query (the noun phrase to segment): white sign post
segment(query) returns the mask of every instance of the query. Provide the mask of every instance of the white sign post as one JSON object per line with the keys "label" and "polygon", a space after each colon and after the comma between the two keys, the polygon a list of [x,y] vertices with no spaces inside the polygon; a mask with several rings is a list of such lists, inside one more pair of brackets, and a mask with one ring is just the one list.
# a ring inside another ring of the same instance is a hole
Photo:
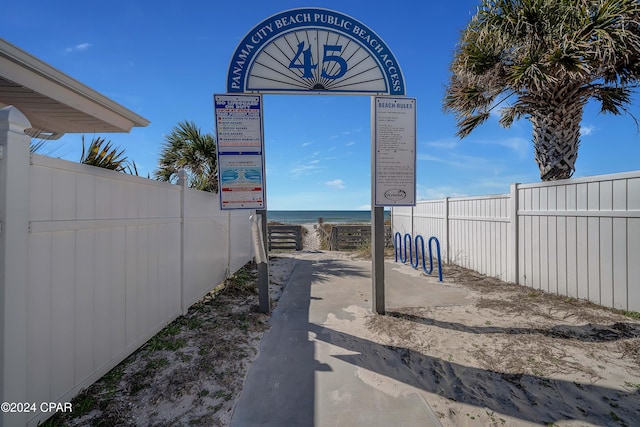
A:
{"label": "white sign post", "polygon": [[216,127],[220,204],[222,210],[239,209],[256,209],[256,213],[261,216],[261,222],[254,217],[253,229],[256,246],[256,260],[258,267],[259,310],[264,313],[270,312],[268,260],[264,250],[264,243],[267,239],[266,197],[262,102],[261,95],[227,94],[214,96]]}
{"label": "white sign post", "polygon": [[384,206],[415,206],[416,183],[416,99],[401,97],[372,97],[372,142],[371,147],[372,169],[372,289],[373,311],[379,314],[385,314],[384,259],[385,229],[384,218]]}

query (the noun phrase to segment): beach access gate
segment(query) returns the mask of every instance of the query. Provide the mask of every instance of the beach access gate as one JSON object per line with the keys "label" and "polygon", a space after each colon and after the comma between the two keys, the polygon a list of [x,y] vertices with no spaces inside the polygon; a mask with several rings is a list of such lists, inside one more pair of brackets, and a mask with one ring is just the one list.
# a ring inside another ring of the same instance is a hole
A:
{"label": "beach access gate", "polygon": [[[220,186],[220,201],[222,209],[256,209],[262,217],[262,247],[266,239],[266,206],[262,94],[365,95],[371,97],[371,118],[372,294],[373,312],[385,314],[384,282],[384,207],[389,206],[416,206],[416,99],[405,97],[405,82],[399,63],[390,49],[378,34],[360,21],[336,11],[318,8],[298,8],[277,13],[254,26],[239,43],[231,59],[227,77],[227,93],[214,95]],[[268,268],[264,255],[259,264],[260,311],[268,311],[268,274],[261,267]]]}

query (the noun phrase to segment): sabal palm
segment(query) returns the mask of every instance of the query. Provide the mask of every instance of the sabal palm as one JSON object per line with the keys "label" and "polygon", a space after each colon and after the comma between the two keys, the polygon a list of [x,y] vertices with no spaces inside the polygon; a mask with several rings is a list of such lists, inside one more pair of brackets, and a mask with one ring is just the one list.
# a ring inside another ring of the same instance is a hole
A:
{"label": "sabal palm", "polygon": [[600,101],[601,112],[617,114],[625,113],[640,74],[640,7],[637,0],[483,0],[476,14],[462,33],[451,67],[451,75],[444,102],[444,110],[456,114],[459,136],[464,137],[487,119],[492,109],[508,103],[500,112],[502,125],[508,127],[517,119],[524,117],[532,123],[535,155],[543,181],[569,178],[574,173],[580,138],[580,124],[584,107],[591,98]]}
{"label": "sabal palm", "polygon": [[202,133],[195,123],[187,121],[180,123],[166,136],[158,167],[154,174],[157,180],[172,182],[177,180],[179,171],[184,169],[187,173],[189,187],[205,191],[218,192],[217,167],[217,159],[215,139],[211,134]]}

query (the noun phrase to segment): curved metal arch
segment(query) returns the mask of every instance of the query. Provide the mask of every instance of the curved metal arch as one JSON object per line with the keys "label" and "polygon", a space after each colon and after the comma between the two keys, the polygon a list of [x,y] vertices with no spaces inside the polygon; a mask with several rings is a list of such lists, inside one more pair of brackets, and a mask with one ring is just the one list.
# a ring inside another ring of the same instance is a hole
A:
{"label": "curved metal arch", "polygon": [[237,46],[230,62],[227,78],[227,93],[271,93],[377,95],[405,96],[405,82],[399,63],[384,41],[373,31],[360,21],[336,11],[317,8],[298,8],[284,11],[269,17],[252,28]]}

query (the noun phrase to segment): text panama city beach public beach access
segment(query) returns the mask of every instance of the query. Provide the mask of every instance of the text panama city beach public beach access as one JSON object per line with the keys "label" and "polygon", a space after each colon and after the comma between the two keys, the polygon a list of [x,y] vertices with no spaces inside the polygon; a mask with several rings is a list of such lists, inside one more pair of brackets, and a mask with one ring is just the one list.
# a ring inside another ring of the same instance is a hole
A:
{"label": "text panama city beach public beach access", "polygon": [[400,90],[403,84],[401,74],[393,56],[384,43],[371,31],[367,29],[361,24],[355,22],[342,15],[330,13],[321,13],[315,12],[303,12],[288,14],[280,14],[265,22],[244,38],[237,50],[232,61],[232,73],[230,83],[230,89],[237,90],[242,90],[242,78],[247,64],[255,50],[259,48],[276,35],[290,31],[300,26],[309,25],[317,25],[321,28],[333,29],[343,34],[351,36],[371,48],[371,52],[376,54],[378,60],[385,68],[391,79],[391,84],[394,91]]}

